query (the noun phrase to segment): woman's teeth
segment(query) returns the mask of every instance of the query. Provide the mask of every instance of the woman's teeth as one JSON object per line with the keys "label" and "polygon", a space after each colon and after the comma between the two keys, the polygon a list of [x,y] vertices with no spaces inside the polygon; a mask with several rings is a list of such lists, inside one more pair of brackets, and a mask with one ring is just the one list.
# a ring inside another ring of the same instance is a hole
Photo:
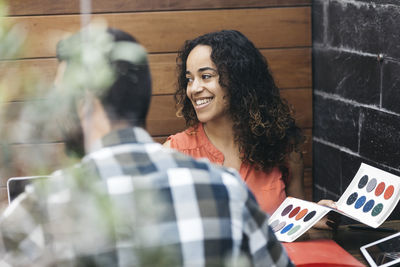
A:
{"label": "woman's teeth", "polygon": [[212,100],[212,98],[209,98],[205,99],[200,99],[195,101],[196,105],[202,105],[208,103]]}

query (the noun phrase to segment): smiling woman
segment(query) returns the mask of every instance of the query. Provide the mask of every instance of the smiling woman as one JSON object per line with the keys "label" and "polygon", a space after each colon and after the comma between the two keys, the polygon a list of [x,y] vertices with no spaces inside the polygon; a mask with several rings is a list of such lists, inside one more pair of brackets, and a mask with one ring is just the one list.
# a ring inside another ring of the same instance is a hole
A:
{"label": "smiling woman", "polygon": [[303,138],[291,115],[288,105],[281,97],[265,59],[251,41],[238,31],[229,30],[206,34],[190,41],[186,42],[177,59],[179,72],[178,88],[174,97],[189,128],[185,131],[169,137],[165,145],[197,158],[204,157],[215,163],[236,169],[253,192],[257,200],[264,211],[271,213],[279,206],[288,194],[300,198],[304,198],[302,159],[298,149]]}
{"label": "smiling woman", "polygon": [[198,45],[192,50],[187,59],[187,68],[186,73],[187,85],[186,94],[193,106],[198,120],[203,123],[209,124],[217,124],[219,125],[231,122],[228,110],[229,103],[227,97],[227,88],[223,87],[219,84],[219,76],[217,68],[211,59],[211,54],[212,50],[210,46],[202,45]]}

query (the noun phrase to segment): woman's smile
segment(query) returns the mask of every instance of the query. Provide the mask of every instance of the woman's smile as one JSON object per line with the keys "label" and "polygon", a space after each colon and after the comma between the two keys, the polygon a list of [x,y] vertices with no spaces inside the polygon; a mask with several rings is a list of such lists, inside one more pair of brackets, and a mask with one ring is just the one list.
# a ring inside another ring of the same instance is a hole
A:
{"label": "woman's smile", "polygon": [[203,108],[207,106],[213,101],[214,97],[211,97],[207,98],[203,98],[194,100],[194,105],[195,109],[199,109]]}

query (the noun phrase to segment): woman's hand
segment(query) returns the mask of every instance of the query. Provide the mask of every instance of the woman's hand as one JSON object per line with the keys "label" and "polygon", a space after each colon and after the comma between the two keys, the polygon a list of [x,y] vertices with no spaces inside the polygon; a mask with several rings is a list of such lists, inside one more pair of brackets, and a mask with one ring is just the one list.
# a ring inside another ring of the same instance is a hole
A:
{"label": "woman's hand", "polygon": [[[340,214],[335,212],[333,213],[329,213],[325,216],[313,226],[313,228],[331,230],[336,231],[340,223]],[[321,205],[336,209],[337,207],[335,202],[331,200],[327,200],[326,199],[318,201],[318,204]]]}

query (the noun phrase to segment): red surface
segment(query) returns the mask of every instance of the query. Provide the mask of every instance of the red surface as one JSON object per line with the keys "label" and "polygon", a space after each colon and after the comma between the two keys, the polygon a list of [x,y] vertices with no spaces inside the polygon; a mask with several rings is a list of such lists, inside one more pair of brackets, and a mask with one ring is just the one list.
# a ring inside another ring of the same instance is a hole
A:
{"label": "red surface", "polygon": [[320,239],[322,240],[314,240],[308,241],[287,243],[283,243],[284,248],[285,247],[288,254],[291,259],[296,266],[326,266],[330,267],[347,266],[358,266],[365,266],[355,258],[336,243],[332,240]]}

